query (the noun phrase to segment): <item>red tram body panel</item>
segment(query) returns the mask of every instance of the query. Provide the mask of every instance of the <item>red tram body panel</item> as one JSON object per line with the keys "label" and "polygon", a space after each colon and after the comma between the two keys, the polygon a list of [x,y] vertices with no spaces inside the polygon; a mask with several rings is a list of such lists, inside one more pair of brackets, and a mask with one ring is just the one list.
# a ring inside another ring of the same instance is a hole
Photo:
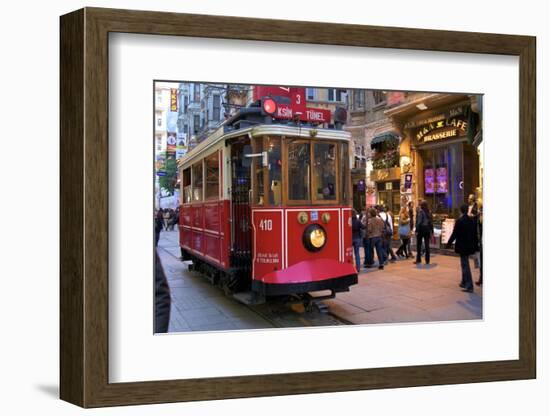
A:
{"label": "red tram body panel", "polygon": [[[252,267],[252,283],[260,292],[278,294],[277,285],[292,286],[308,291],[330,289],[336,283],[332,280],[328,286],[321,283],[330,279],[343,279],[347,282],[353,281],[356,274],[352,256],[353,250],[351,244],[351,210],[350,206],[328,207],[292,207],[270,209],[252,208],[253,239],[254,243]],[[321,251],[312,253],[305,248],[302,239],[305,229],[312,224],[322,224],[327,236],[327,242]],[[298,213],[306,213],[307,221],[302,224],[297,220]],[[328,214],[326,223],[321,219]]]}
{"label": "red tram body panel", "polygon": [[180,210],[179,233],[179,237],[180,247],[190,252],[206,261],[224,269],[229,267],[229,252],[230,245],[229,238],[230,234],[228,221],[230,209],[230,204],[228,200],[222,200],[218,201],[209,201],[202,203],[183,204]]}

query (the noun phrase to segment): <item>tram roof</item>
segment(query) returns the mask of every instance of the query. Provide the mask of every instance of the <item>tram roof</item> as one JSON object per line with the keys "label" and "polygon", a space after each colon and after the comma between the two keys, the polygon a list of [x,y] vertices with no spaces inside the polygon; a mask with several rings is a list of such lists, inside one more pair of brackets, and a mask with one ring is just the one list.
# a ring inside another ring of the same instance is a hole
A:
{"label": "tram roof", "polygon": [[239,129],[235,130],[225,131],[223,124],[206,139],[200,143],[179,160],[178,167],[187,164],[212,147],[222,141],[247,135],[251,138],[268,135],[278,136],[297,137],[311,139],[351,141],[351,133],[347,131],[334,129],[320,128],[308,126],[294,126],[279,124],[263,124]]}

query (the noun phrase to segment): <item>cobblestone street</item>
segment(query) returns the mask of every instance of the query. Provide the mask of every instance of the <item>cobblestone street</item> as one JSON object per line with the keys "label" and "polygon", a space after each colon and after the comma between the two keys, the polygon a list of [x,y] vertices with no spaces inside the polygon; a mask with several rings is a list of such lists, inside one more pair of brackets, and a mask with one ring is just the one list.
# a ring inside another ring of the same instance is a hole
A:
{"label": "cobblestone street", "polygon": [[[247,306],[230,297],[225,296],[222,290],[214,286],[203,276],[196,272],[187,270],[188,264],[179,259],[178,231],[162,231],[159,243],[159,255],[163,264],[171,291],[172,303],[169,332],[203,331],[337,325],[352,324],[368,324],[482,319],[482,289],[476,286],[474,293],[464,293],[459,289],[460,273],[459,258],[445,255],[434,255],[431,265],[414,265],[411,260],[399,260],[386,266],[384,270],[373,269],[361,270],[358,284],[350,288],[350,292],[338,293],[335,298],[321,302],[329,308],[324,312],[316,308],[306,311],[301,304],[289,305],[271,300],[262,305]],[[471,262],[473,277],[477,280],[478,272]]]}

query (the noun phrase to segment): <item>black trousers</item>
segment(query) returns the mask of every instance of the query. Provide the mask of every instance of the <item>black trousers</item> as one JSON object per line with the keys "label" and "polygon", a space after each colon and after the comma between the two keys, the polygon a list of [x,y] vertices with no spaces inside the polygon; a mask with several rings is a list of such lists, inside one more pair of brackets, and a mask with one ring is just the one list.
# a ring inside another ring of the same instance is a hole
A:
{"label": "black trousers", "polygon": [[421,232],[417,233],[417,250],[416,261],[421,263],[422,243],[424,240],[425,254],[425,260],[427,265],[430,261],[430,248],[429,243],[430,237],[430,233],[423,233]]}
{"label": "black trousers", "polygon": [[462,275],[461,284],[465,289],[472,289],[473,287],[472,277],[471,272],[469,261],[469,256],[467,255],[461,255],[460,258]]}
{"label": "black trousers", "polygon": [[396,253],[396,254],[401,255],[405,255],[403,256],[407,257],[411,255],[410,250],[410,238],[406,237],[408,238],[401,238],[402,243],[400,247],[398,249]]}

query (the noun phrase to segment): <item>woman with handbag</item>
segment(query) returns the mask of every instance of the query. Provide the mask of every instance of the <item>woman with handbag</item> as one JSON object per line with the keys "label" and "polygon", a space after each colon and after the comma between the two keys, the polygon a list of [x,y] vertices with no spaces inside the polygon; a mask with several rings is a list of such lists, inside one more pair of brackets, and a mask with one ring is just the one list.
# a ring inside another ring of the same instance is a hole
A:
{"label": "woman with handbag", "polygon": [[402,242],[401,246],[397,249],[396,255],[400,257],[408,258],[412,255],[409,251],[410,235],[410,219],[408,210],[406,206],[402,206],[399,213],[399,219],[398,226],[399,236]]}

